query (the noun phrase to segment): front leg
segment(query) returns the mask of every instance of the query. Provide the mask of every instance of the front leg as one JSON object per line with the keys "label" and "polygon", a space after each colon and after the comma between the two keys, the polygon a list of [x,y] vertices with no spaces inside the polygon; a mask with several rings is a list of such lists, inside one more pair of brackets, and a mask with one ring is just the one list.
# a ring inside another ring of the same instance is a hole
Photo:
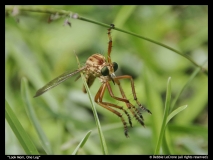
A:
{"label": "front leg", "polygon": [[125,102],[125,103],[127,107],[131,112],[136,119],[140,124],[144,126],[144,124],[142,116],[139,115],[139,117],[136,111],[135,113],[135,109],[136,109],[134,105],[132,105],[126,97],[124,91],[123,93],[123,89],[121,88],[119,80],[114,81],[116,82],[116,83],[119,87],[122,97],[123,98],[121,98],[114,96],[113,92],[112,91],[111,87],[108,82],[106,83],[110,96],[115,99],[119,101]]}
{"label": "front leg", "polygon": [[106,109],[115,114],[120,118],[123,124],[124,128],[124,133],[126,137],[130,137],[128,135],[127,124],[121,113],[117,111],[110,107],[113,107],[123,110],[128,117],[130,122],[130,126],[131,124],[131,122],[130,117],[127,111],[125,110],[121,107],[110,103],[104,102],[102,102],[102,99],[105,92],[106,87],[106,83],[105,83],[103,84],[102,84],[97,93],[95,97],[95,102]]}

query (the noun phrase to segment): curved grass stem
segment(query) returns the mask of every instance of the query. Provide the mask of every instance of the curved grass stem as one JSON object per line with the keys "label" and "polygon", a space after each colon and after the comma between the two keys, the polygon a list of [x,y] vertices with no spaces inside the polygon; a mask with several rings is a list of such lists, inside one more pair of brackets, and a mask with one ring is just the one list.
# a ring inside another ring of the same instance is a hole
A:
{"label": "curved grass stem", "polygon": [[[18,9],[20,11],[25,11],[34,12],[51,14],[61,16],[69,17],[74,19],[78,19],[84,21],[96,24],[104,27],[111,28],[111,25],[95,21],[78,15],[77,13],[74,13],[70,11],[63,10],[59,10],[48,8],[43,8],[27,6],[6,6],[5,9],[5,15],[9,14],[13,12],[14,8]],[[153,40],[139,35],[132,32],[127,31],[120,29],[116,27],[115,27],[111,29],[113,29],[130,35],[143,39],[152,43],[154,43],[161,46],[166,48],[176,53],[190,61],[191,63],[197,67],[199,67],[207,76],[208,74],[208,70],[195,62],[192,58],[187,55],[184,54],[177,50],[170,47],[166,45]]]}

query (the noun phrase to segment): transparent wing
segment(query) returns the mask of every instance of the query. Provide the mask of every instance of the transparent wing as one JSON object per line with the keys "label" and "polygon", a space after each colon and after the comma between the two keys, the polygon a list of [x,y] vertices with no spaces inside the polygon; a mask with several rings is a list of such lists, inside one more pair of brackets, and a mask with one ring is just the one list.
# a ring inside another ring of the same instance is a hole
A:
{"label": "transparent wing", "polygon": [[37,91],[34,97],[37,97],[41,95],[45,92],[54,87],[58,85],[69,78],[70,77],[76,74],[85,69],[86,69],[86,66],[83,67],[75,71],[70,71],[63,74],[59,76],[52,80],[44,86]]}

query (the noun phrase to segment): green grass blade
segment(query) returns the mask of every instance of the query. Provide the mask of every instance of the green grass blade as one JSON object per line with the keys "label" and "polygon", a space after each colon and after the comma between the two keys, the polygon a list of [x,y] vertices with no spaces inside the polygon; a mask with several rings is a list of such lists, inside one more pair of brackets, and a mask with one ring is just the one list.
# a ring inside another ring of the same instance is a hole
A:
{"label": "green grass blade", "polygon": [[171,149],[172,149],[171,145],[169,145],[167,137],[168,132],[169,132],[167,128],[165,131],[165,133],[162,140],[162,145],[163,153],[166,155],[171,155]]}
{"label": "green grass blade", "polygon": [[163,138],[165,131],[166,126],[166,122],[169,110],[171,97],[171,77],[168,78],[167,86],[167,90],[166,99],[164,112],[163,121],[161,127],[160,135],[158,139],[157,145],[155,151],[154,155],[155,154],[156,155],[160,153],[160,149]]}
{"label": "green grass blade", "polygon": [[[103,126],[102,124],[102,131],[108,131],[118,129],[118,128],[122,128],[123,126],[120,125],[120,122],[116,122],[118,123],[108,124]],[[72,142],[71,144],[69,140],[68,142],[65,142],[61,147],[62,150],[65,150],[69,148],[72,144]],[[91,136],[92,136],[96,137],[99,133],[97,127],[96,127],[93,129],[91,130],[93,131]],[[75,137],[76,142],[77,141],[80,141],[81,140],[83,135],[79,134],[79,135]]]}
{"label": "green grass blade", "polygon": [[39,123],[38,119],[37,118],[34,110],[29,99],[29,95],[28,88],[27,80],[26,78],[22,78],[21,84],[21,88],[22,98],[24,102],[26,110],[28,114],[28,116],[32,123],[34,127],[35,128],[38,135],[42,144],[43,148],[47,154],[53,154],[53,152],[52,152],[50,144],[42,128]]}
{"label": "green grass blade", "polygon": [[[169,142],[170,142],[169,131],[167,128],[165,131],[165,133],[163,137],[162,146],[163,152],[165,155],[169,155],[173,154],[171,152],[172,147]],[[177,114],[183,110],[187,107],[187,105],[183,105],[185,106],[182,106],[178,108],[168,115],[166,122],[166,126],[170,120]]]}
{"label": "green grass blade", "polygon": [[[101,145],[102,149],[104,155],[107,155],[108,153],[107,147],[103,133],[101,127],[97,113],[93,99],[88,86],[87,84],[84,76],[82,72],[81,74],[81,77],[86,90],[89,97],[90,103],[91,101],[91,106],[94,116],[98,130],[100,138]],[[78,64],[80,64],[77,55],[76,57]]]}
{"label": "green grass blade", "polygon": [[95,110],[95,105],[92,97],[86,82],[84,75],[81,73],[81,75],[83,82],[88,94],[90,101],[92,105],[91,104],[93,112],[97,127],[98,127],[99,134],[101,143],[102,149],[104,155],[108,154],[108,152],[104,136],[102,132],[101,126],[99,120],[96,109]]}
{"label": "green grass blade", "polygon": [[11,128],[16,136],[20,143],[27,155],[38,155],[39,153],[36,148],[34,144],[22,126],[15,114],[11,108],[6,100],[5,99],[6,108],[5,113],[6,119]]}
{"label": "green grass blade", "polygon": [[80,147],[81,148],[82,148],[86,142],[89,137],[91,133],[91,129],[90,132],[89,130],[85,136],[81,141],[72,154],[73,155],[77,155],[77,153]]}
{"label": "green grass blade", "polygon": [[187,108],[187,105],[186,105],[179,107],[169,114],[168,118],[167,116],[166,124],[177,114],[186,108]]}
{"label": "green grass blade", "polygon": [[[188,80],[185,84],[181,89],[179,92],[175,97],[170,108],[170,113],[173,110],[176,103],[180,95],[181,95],[185,88],[187,88],[187,87],[200,71],[202,69],[200,68],[196,68],[194,72],[191,75]],[[168,130],[170,129],[167,129],[167,134],[164,136],[163,141],[163,149],[164,153],[168,155],[169,154],[168,151],[169,151],[168,148],[170,148],[166,145],[168,144],[167,141],[171,142],[169,141],[171,141],[170,136],[170,132]],[[171,113],[170,114],[167,118],[167,122],[166,122],[167,124],[170,120],[172,118],[181,111],[185,109],[188,106],[186,105],[184,106],[182,106],[176,109]],[[202,65],[203,66],[208,60],[207,61],[206,59]]]}
{"label": "green grass blade", "polygon": [[155,152],[155,156],[156,154],[160,154],[160,151],[161,143],[163,143],[162,148],[163,146],[163,149],[166,154],[170,154],[171,153],[169,147],[168,147],[165,134],[166,126],[171,119],[177,114],[183,110],[188,106],[186,105],[182,106],[178,108],[168,115],[170,106],[171,94],[171,85],[170,78],[169,78],[167,86],[166,104],[165,107],[163,121],[161,128],[160,134],[156,148]]}

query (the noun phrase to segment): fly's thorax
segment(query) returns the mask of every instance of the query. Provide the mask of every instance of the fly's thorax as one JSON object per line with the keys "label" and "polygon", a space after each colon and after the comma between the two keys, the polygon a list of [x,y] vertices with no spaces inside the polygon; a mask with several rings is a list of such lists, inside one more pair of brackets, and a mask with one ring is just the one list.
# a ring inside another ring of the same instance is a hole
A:
{"label": "fly's thorax", "polygon": [[86,64],[91,66],[94,65],[101,65],[106,62],[106,60],[104,56],[100,54],[96,53],[98,54],[94,54],[87,59]]}
{"label": "fly's thorax", "polygon": [[105,65],[106,67],[106,62],[107,64],[105,57],[103,55],[99,54],[94,54],[88,58],[86,62],[87,69],[86,70],[87,73],[85,74],[91,74],[96,77],[102,76],[101,75],[101,70]]}

